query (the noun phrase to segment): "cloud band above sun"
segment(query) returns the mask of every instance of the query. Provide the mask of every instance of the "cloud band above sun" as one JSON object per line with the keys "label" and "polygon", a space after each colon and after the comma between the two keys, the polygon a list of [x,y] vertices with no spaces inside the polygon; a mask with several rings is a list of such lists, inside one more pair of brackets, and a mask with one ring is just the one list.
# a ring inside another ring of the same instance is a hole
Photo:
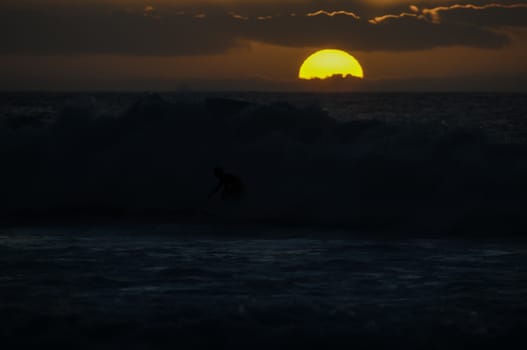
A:
{"label": "cloud band above sun", "polygon": [[440,6],[432,8],[427,8],[419,9],[419,7],[415,5],[409,6],[411,13],[405,12],[398,14],[388,14],[370,19],[369,22],[373,24],[378,24],[390,19],[400,19],[406,17],[411,17],[424,20],[428,20],[437,24],[441,23],[441,13],[459,10],[467,10],[480,11],[492,9],[504,10],[521,9],[527,8],[527,3],[509,4],[503,4],[491,3],[483,5],[465,4],[457,4],[446,6]]}
{"label": "cloud band above sun", "polygon": [[[0,4],[0,54],[45,55],[61,55],[104,54],[150,56],[202,55],[224,53],[234,48],[247,47],[247,42],[258,42],[287,47],[338,47],[351,51],[396,51],[423,50],[438,47],[460,46],[493,49],[502,48],[510,42],[507,31],[514,27],[527,27],[527,3],[494,4],[460,4],[432,7],[406,6],[400,12],[386,13],[382,8],[369,6],[367,1],[342,1],[342,8],[319,9],[314,3],[293,1],[283,4],[275,1],[263,2],[246,2],[231,9],[227,3],[221,7],[214,5],[198,7],[189,2],[184,7],[168,2],[155,2],[134,7],[126,6],[127,1],[107,1],[105,6],[92,6],[79,1],[72,5],[52,6],[48,3],[34,2],[32,7],[23,7],[18,1]],[[369,16],[376,11],[379,16]]]}

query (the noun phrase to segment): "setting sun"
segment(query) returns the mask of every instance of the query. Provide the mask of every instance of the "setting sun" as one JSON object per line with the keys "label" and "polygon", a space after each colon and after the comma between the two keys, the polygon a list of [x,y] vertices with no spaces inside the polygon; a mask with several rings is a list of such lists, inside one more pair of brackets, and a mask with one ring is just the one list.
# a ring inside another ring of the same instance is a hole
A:
{"label": "setting sun", "polygon": [[305,60],[300,68],[299,75],[299,79],[325,79],[336,75],[340,75],[344,77],[351,76],[358,78],[363,78],[363,70],[359,62],[352,56],[345,51],[333,49],[324,49],[326,50],[321,50],[311,55]]}

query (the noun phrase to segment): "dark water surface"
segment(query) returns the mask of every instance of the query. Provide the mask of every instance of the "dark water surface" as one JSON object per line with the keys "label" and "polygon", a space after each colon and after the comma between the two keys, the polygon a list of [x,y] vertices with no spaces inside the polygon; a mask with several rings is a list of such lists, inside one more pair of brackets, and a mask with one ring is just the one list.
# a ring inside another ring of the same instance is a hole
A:
{"label": "dark water surface", "polygon": [[[0,93],[0,222],[39,225],[41,217],[62,224],[78,217],[90,221],[95,217],[174,219],[177,223],[202,214],[215,222],[315,225],[319,227],[348,227],[396,233],[429,233],[437,236],[474,237],[499,234],[523,236],[527,230],[525,211],[527,192],[527,94],[407,93],[282,94],[238,92],[234,93],[184,93],[140,94],[118,93]],[[217,180],[212,171],[218,166],[242,180],[247,194],[238,208],[227,207],[217,200],[206,201]]]}
{"label": "dark water surface", "polygon": [[52,345],[61,347],[102,348],[263,348],[274,346],[309,348],[424,348],[497,348],[518,343],[527,327],[527,244],[521,241],[492,239],[483,241],[419,239],[370,239],[341,232],[319,232],[312,230],[235,228],[167,225],[129,229],[111,227],[103,228],[20,229],[4,230],[0,235],[0,337],[10,346]]}
{"label": "dark water surface", "polygon": [[[362,120],[376,120],[389,123],[410,123],[429,124],[442,128],[468,128],[485,132],[496,142],[525,142],[527,138],[527,94],[517,93],[329,93],[281,93],[259,92],[223,92],[209,93],[191,92],[183,93],[160,93],[166,101],[177,102],[181,101],[199,103],[211,97],[229,98],[261,104],[288,103],[298,107],[318,105],[333,118],[342,122]],[[64,109],[74,107],[104,117],[120,115],[147,94],[133,93],[20,93],[1,92],[0,97],[0,128],[5,124],[17,128],[27,126],[32,121],[44,125],[60,116]]]}

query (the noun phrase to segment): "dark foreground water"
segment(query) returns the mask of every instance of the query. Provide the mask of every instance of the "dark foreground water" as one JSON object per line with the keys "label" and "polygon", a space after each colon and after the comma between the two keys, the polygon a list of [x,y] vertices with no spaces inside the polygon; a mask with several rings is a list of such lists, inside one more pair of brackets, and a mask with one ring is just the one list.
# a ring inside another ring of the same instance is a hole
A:
{"label": "dark foreground water", "polygon": [[524,333],[527,329],[527,243],[507,239],[478,241],[456,240],[367,238],[343,232],[323,232],[312,230],[268,229],[165,225],[130,229],[114,228],[11,229],[0,232],[0,338],[3,346],[14,347],[52,346],[62,348],[102,349],[107,348],[224,348],[263,349],[271,347],[288,348],[371,348],[416,349],[506,348],[525,342]]}

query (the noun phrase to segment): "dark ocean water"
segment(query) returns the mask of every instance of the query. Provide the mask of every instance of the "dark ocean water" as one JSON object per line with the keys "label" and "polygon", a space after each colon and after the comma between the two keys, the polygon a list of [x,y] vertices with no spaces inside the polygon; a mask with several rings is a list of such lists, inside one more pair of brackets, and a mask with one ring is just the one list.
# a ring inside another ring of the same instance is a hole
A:
{"label": "dark ocean water", "polygon": [[[345,227],[402,232],[466,235],[495,234],[523,235],[527,229],[524,211],[527,195],[527,146],[525,142],[527,114],[527,94],[283,94],[247,93],[101,94],[3,94],[0,98],[0,218],[5,221],[26,223],[37,218],[62,222],[79,218],[108,217],[113,218],[160,217],[180,221],[200,217],[200,221],[280,223]],[[247,194],[240,206],[223,203],[216,198],[207,202],[207,195],[216,182],[212,169],[218,166],[239,177],[246,184]]]}
{"label": "dark ocean water", "polygon": [[267,348],[271,346],[307,348],[347,347],[360,348],[507,348],[522,340],[527,329],[527,242],[501,239],[479,241],[454,239],[398,239],[368,238],[345,231],[192,225],[162,225],[130,228],[107,227],[11,229],[0,233],[0,339],[10,346],[50,346],[84,348]]}
{"label": "dark ocean water", "polygon": [[[189,101],[200,103],[209,98],[224,98],[241,100],[262,104],[271,104],[279,102],[289,103],[297,107],[316,105],[327,111],[330,116],[340,121],[369,120],[377,120],[390,123],[409,123],[430,124],[445,128],[454,128],[465,127],[484,131],[500,142],[524,142],[527,138],[527,94],[487,93],[311,93],[273,93],[233,92],[201,93],[182,92],[160,94],[168,101]],[[58,118],[65,108],[78,107],[92,111],[97,116],[118,116],[139,100],[143,99],[149,94],[133,93],[0,93],[0,119],[17,126],[34,119],[48,121]]]}
{"label": "dark ocean water", "polygon": [[[39,347],[99,349],[111,348],[256,349],[280,348],[427,349],[507,348],[523,343],[527,324],[527,217],[527,95],[499,94],[254,94],[250,93],[106,94],[3,94],[0,100],[0,346],[10,348]],[[217,183],[212,170],[219,165],[242,180],[247,191],[238,203],[206,197]]]}

